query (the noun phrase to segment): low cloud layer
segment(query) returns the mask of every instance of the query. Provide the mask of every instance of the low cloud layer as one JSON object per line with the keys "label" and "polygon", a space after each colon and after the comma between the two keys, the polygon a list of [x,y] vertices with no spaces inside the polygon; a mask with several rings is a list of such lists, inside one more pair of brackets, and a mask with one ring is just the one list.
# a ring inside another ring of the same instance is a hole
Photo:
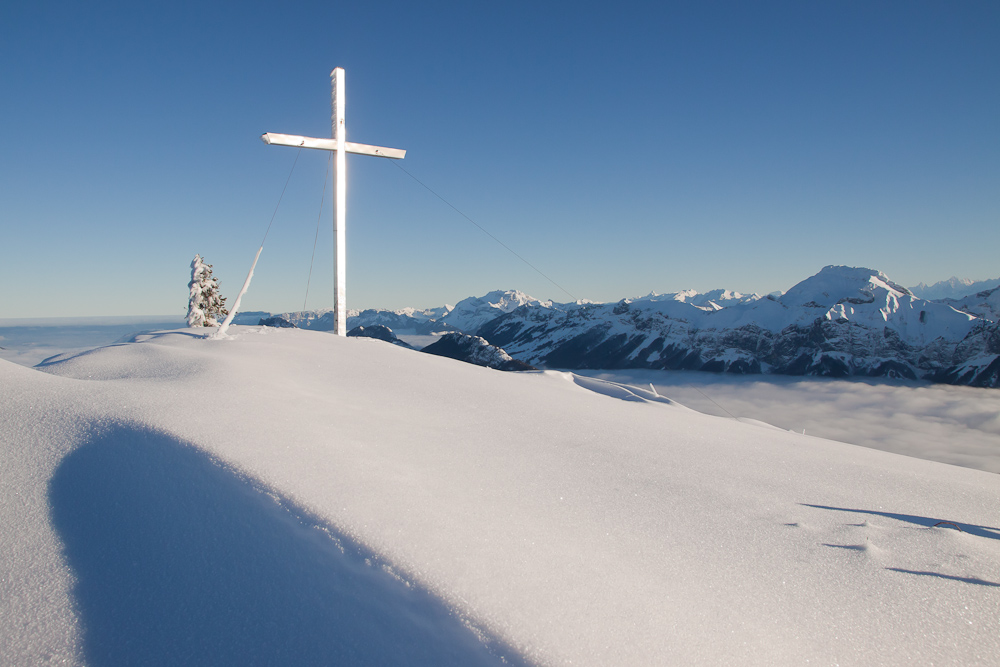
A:
{"label": "low cloud layer", "polygon": [[645,387],[651,382],[660,394],[701,412],[726,417],[751,418],[793,431],[915,457],[1000,473],[1000,390],[882,380],[849,380],[771,376],[732,376],[706,373],[647,371],[576,371],[593,377]]}

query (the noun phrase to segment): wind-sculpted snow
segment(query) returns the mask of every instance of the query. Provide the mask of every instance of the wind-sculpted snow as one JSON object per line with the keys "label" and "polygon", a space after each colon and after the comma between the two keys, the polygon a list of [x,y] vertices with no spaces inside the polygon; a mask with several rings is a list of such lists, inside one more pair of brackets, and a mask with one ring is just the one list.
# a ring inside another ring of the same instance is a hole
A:
{"label": "wind-sculpted snow", "polygon": [[657,295],[610,304],[523,307],[485,324],[479,334],[516,358],[540,367],[608,369],[639,368],[835,376],[861,375],[918,378],[988,387],[999,387],[995,362],[1000,352],[1000,337],[996,323],[945,304],[918,299],[877,271],[844,267],[827,267],[818,274],[798,284],[782,296],[740,300],[725,308],[700,306],[680,293],[666,297]]}
{"label": "wind-sculpted snow", "polygon": [[576,378],[564,373],[501,373],[374,341],[298,329],[236,326],[223,341],[181,331],[145,336],[33,370],[0,361],[0,664],[481,664],[594,665],[991,664],[999,653],[1000,503],[993,474],[858,447],[684,409],[650,388]]}

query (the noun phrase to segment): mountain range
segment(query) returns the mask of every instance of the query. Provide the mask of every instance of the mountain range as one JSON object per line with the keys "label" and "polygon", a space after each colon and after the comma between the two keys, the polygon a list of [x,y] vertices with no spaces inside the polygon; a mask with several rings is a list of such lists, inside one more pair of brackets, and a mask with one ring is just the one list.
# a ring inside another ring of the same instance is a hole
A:
{"label": "mountain range", "polygon": [[959,299],[1000,286],[1000,278],[976,281],[966,278],[953,277],[947,280],[928,285],[922,282],[915,286],[909,288],[910,292],[920,298],[931,300],[949,299]]}
{"label": "mountain range", "polygon": [[[481,297],[470,297],[449,308],[389,310],[350,311],[348,327],[382,325],[401,335],[425,335],[455,332],[478,335],[520,361],[539,367],[571,369],[679,369],[749,374],[764,373],[829,376],[886,376],[985,387],[1000,387],[1000,288],[995,287],[956,299],[930,300],[921,298],[875,269],[829,266],[783,293],[764,296],[721,290],[704,293],[686,291],[622,299],[616,303],[542,301],[515,290],[495,291]],[[332,311],[306,311],[278,316],[304,329],[332,330]]]}

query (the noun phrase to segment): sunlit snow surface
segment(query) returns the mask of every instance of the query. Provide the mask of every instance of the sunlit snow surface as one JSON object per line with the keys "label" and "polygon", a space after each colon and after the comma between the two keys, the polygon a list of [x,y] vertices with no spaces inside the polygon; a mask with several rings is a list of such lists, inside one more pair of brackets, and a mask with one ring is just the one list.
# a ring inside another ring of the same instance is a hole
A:
{"label": "sunlit snow surface", "polygon": [[0,361],[0,446],[5,468],[0,487],[0,664],[366,664],[568,664],[994,664],[1000,649],[1000,486],[992,473],[876,451],[764,426],[702,414],[664,399],[670,388],[621,387],[562,373],[502,373],[381,343],[302,330],[234,327],[228,340],[206,340],[198,330],[151,335],[35,369]]}

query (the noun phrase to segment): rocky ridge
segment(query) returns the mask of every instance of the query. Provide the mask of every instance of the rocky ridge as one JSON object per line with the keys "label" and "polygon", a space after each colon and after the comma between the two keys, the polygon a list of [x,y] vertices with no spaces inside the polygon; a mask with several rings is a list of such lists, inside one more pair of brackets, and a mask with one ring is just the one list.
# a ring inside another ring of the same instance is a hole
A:
{"label": "rocky ridge", "polygon": [[880,272],[868,269],[830,266],[778,297],[746,298],[724,308],[695,304],[683,293],[622,300],[615,304],[573,304],[521,307],[484,325],[477,333],[515,357],[533,365],[571,369],[610,369],[633,368],[698,370],[719,372],[833,376],[886,376],[989,387],[1000,387],[1000,327],[995,318],[957,310],[951,304],[921,300]]}
{"label": "rocky ridge", "polygon": [[443,336],[436,342],[422,349],[422,352],[450,358],[477,365],[504,371],[515,371],[536,370],[535,368],[521,361],[514,359],[502,349],[489,343],[481,337],[458,333],[450,333]]}

